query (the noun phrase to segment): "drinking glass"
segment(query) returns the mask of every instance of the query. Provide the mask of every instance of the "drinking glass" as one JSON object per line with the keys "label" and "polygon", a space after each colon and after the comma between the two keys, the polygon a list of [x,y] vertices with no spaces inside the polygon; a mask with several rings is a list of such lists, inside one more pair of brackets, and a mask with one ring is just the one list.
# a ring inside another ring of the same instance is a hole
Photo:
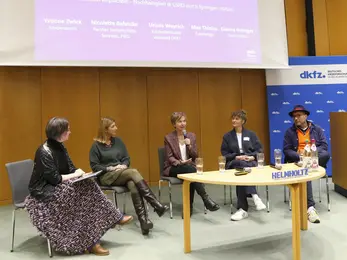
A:
{"label": "drinking glass", "polygon": [[258,168],[263,168],[264,166],[264,153],[257,153],[257,158]]}
{"label": "drinking glass", "polygon": [[219,171],[220,173],[224,173],[225,171],[226,158],[224,156],[220,156],[218,157]]}
{"label": "drinking glass", "polygon": [[275,149],[274,151],[275,163],[276,168],[277,166],[281,166],[282,162],[282,151],[279,149]]}
{"label": "drinking glass", "polygon": [[196,163],[197,173],[198,174],[200,175],[203,174],[203,158],[196,158],[195,163]]}

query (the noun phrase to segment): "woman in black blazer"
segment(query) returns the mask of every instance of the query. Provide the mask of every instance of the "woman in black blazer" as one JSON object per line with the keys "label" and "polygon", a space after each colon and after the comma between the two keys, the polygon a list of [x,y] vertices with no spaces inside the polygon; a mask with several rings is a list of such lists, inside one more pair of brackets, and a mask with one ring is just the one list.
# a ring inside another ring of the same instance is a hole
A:
{"label": "woman in black blazer", "polygon": [[[238,110],[240,111],[233,112],[231,117],[232,121],[233,129],[224,135],[221,147],[221,154],[226,157],[226,168],[231,169],[257,166],[257,153],[262,153],[263,151],[262,146],[256,134],[252,131],[245,129],[244,126],[247,120],[247,113],[243,110]],[[231,220],[237,221],[248,217],[248,206],[247,197],[251,195],[255,203],[257,210],[264,210],[266,207],[257,194],[256,187],[254,186],[237,186],[236,191],[238,200],[237,207],[238,211],[231,216]]]}

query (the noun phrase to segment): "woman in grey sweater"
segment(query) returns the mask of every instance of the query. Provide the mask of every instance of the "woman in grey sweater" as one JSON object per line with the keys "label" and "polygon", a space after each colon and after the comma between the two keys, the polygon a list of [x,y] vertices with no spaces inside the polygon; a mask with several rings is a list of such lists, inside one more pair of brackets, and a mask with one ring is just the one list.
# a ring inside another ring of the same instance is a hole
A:
{"label": "woman in grey sweater", "polygon": [[133,204],[141,226],[142,234],[146,236],[153,227],[153,223],[148,218],[143,199],[146,199],[158,215],[160,217],[169,209],[168,206],[162,205],[158,200],[147,184],[140,173],[135,169],[130,168],[130,159],[125,145],[122,140],[118,137],[116,135],[117,128],[115,122],[112,118],[105,117],[101,119],[97,137],[90,150],[90,165],[93,171],[104,171],[98,178],[99,184],[107,186],[125,186],[130,190]]}

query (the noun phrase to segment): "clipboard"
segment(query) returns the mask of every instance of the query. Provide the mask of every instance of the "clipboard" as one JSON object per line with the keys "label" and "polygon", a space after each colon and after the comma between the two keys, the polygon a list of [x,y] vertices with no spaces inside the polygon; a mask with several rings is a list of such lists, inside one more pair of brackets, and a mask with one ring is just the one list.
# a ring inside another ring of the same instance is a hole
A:
{"label": "clipboard", "polygon": [[84,174],[80,177],[73,180],[72,183],[78,182],[83,180],[92,178],[96,177],[102,173],[102,170],[94,173],[88,173]]}

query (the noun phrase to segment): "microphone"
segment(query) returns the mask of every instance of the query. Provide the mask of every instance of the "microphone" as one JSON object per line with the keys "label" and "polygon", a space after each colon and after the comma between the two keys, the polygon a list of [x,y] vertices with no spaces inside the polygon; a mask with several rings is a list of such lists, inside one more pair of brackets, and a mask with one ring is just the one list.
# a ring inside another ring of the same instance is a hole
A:
{"label": "microphone", "polygon": [[184,139],[188,138],[187,137],[187,133],[186,129],[183,129],[182,133],[183,132]]}
{"label": "microphone", "polygon": [[[188,138],[187,137],[187,133],[186,129],[183,129],[182,133],[183,132],[184,139]],[[188,147],[190,146],[186,144],[187,149]]]}

